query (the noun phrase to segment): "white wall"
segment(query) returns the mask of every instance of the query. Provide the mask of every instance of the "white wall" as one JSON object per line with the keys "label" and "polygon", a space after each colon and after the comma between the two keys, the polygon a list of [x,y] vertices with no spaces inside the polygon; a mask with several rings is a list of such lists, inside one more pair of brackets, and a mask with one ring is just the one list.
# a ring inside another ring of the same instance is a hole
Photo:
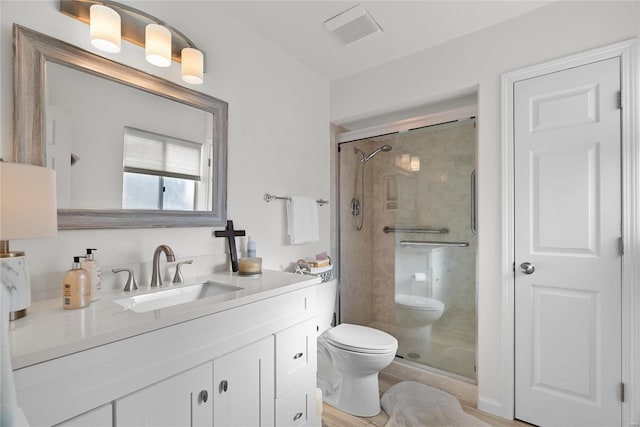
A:
{"label": "white wall", "polygon": [[[188,1],[125,2],[161,19],[183,32],[206,53],[205,84],[192,88],[229,102],[228,216],[236,227],[256,236],[258,251],[266,268],[284,269],[301,257],[329,250],[329,208],[320,208],[321,239],[317,243],[295,246],[288,245],[284,202],[266,203],[262,199],[265,192],[281,195],[302,194],[329,198],[329,86],[326,80],[313,73],[258,35],[237,22],[214,2]],[[98,248],[97,259],[105,266],[149,262],[157,244],[168,243],[179,258],[224,254],[227,249],[226,240],[212,237],[213,228],[181,228],[176,229],[81,231],[60,231],[57,238],[11,242],[12,248],[26,251],[30,258],[34,298],[59,295],[60,280],[64,271],[69,268],[74,255],[81,255],[88,246]],[[1,141],[0,156],[11,159],[12,111],[12,23],[16,23],[99,54],[89,43],[89,26],[59,13],[57,0],[29,1],[4,1],[0,2],[1,92]],[[145,62],[142,48],[123,41],[122,53],[115,55],[103,54],[114,60],[181,84],[179,65],[175,63],[168,69],[157,68]],[[188,265],[183,272],[189,273]]]}
{"label": "white wall", "polygon": [[500,81],[501,73],[638,35],[638,2],[589,1],[579,2],[567,1],[549,5],[525,15],[476,33],[331,83],[331,121],[348,128],[351,122],[456,96],[472,88],[478,87],[479,120],[478,125],[478,224],[479,253],[478,264],[479,358],[478,363],[479,403],[483,409],[504,415],[504,387],[501,332],[502,283],[501,248],[502,230],[501,160]]}

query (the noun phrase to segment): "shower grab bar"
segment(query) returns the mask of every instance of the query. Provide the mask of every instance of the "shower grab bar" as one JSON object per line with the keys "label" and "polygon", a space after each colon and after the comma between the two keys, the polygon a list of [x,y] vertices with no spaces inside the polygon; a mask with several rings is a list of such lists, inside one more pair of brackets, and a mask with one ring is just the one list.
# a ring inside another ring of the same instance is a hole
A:
{"label": "shower grab bar", "polygon": [[474,235],[477,235],[477,229],[476,220],[477,222],[476,213],[476,170],[474,169],[471,174],[471,230]]}
{"label": "shower grab bar", "polygon": [[[265,192],[264,197],[265,202],[270,202],[274,200],[286,200],[290,201],[291,197],[278,196],[267,193],[266,194]],[[327,204],[330,202],[329,201],[322,199],[317,199],[316,201],[318,205],[322,206]]]}
{"label": "shower grab bar", "polygon": [[449,229],[447,228],[436,229],[414,228],[395,228],[386,226],[382,229],[384,233],[389,233],[404,232],[413,233],[436,234],[445,234],[449,233]]}
{"label": "shower grab bar", "polygon": [[401,240],[399,245],[408,246],[429,246],[452,247],[468,247],[470,243],[466,242],[458,242],[436,241],[421,241],[405,240]]}

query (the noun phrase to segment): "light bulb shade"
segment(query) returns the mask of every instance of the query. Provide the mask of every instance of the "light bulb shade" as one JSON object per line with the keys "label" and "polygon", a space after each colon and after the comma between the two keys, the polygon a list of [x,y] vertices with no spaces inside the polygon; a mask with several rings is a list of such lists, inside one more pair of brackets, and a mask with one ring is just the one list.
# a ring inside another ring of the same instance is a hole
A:
{"label": "light bulb shade", "polygon": [[410,170],[413,171],[419,171],[420,169],[420,158],[417,156],[411,156],[410,161]]}
{"label": "light bulb shade", "polygon": [[57,216],[55,171],[41,167],[27,164],[0,162],[0,240],[25,239],[57,236]]}
{"label": "light bulb shade", "polygon": [[157,24],[150,24],[146,26],[145,33],[145,55],[148,62],[159,67],[168,67],[171,65],[172,51],[171,32],[166,28]]}
{"label": "light bulb shade", "polygon": [[119,14],[112,9],[103,5],[94,4],[90,8],[90,36],[92,45],[100,50],[111,53],[118,53],[121,49],[121,19]]}
{"label": "light bulb shade", "polygon": [[204,60],[202,52],[194,48],[185,48],[181,50],[182,72],[182,79],[186,82],[192,84],[203,84],[203,76]]}

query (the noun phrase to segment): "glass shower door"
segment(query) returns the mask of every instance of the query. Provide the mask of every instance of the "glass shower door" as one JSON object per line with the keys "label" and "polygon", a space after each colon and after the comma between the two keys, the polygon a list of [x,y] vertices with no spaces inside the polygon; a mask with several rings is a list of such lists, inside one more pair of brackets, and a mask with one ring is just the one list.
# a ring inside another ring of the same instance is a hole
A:
{"label": "glass shower door", "polygon": [[394,172],[386,179],[385,194],[387,209],[395,214],[394,223],[384,231],[393,234],[395,274],[393,333],[399,340],[398,357],[475,381],[477,319],[476,312],[476,256],[477,240],[474,228],[472,176],[475,166],[475,149],[476,141],[475,118],[464,121],[444,124],[410,131],[396,136],[393,142]]}

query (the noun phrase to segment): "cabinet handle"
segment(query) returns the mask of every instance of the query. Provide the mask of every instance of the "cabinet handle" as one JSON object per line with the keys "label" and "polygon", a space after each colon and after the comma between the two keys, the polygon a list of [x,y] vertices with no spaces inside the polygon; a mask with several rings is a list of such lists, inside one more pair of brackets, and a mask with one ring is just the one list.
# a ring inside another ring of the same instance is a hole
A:
{"label": "cabinet handle", "polygon": [[294,355],[293,358],[295,360],[300,358],[303,357],[303,353],[298,353]]}
{"label": "cabinet handle", "polygon": [[293,421],[295,421],[299,419],[303,416],[303,413],[301,412],[299,412],[295,414],[293,418]]}
{"label": "cabinet handle", "polygon": [[206,403],[208,400],[208,391],[206,390],[202,390],[199,394],[199,399],[200,403]]}
{"label": "cabinet handle", "polygon": [[228,381],[226,380],[222,380],[219,385],[219,393],[227,392],[228,388]]}

